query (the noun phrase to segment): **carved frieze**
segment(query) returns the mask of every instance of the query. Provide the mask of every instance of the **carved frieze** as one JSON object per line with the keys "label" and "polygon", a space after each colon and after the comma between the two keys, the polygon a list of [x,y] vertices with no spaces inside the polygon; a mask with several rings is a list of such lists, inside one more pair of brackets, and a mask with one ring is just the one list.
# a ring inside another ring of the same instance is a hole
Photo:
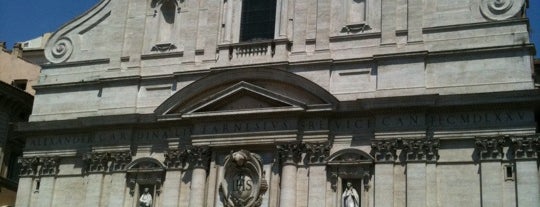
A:
{"label": "carved frieze", "polygon": [[254,153],[252,153],[246,150],[241,150],[239,151],[233,152],[225,158],[224,169],[225,167],[224,179],[220,186],[220,193],[222,197],[222,201],[225,207],[233,207],[237,206],[250,207],[257,207],[261,205],[263,194],[267,191],[268,186],[263,169],[262,161],[260,156]]}
{"label": "carved frieze", "polygon": [[499,159],[503,157],[503,149],[505,142],[504,138],[502,137],[491,137],[489,138],[476,138],[475,144],[480,158],[483,159]]}
{"label": "carved frieze", "polygon": [[293,164],[297,163],[300,159],[301,158],[301,154],[304,149],[303,145],[299,143],[290,143],[292,144],[287,144],[277,145],[277,149],[280,161],[284,164]]}
{"label": "carved frieze", "polygon": [[18,163],[20,164],[20,176],[32,176],[36,174],[39,163],[39,159],[36,157],[23,157],[18,159]]}
{"label": "carved frieze", "polygon": [[513,148],[514,156],[516,159],[525,158],[536,158],[538,157],[538,153],[540,146],[540,137],[536,136],[528,136],[526,137],[516,137],[511,139]]}
{"label": "carved frieze", "polygon": [[424,139],[410,139],[402,141],[402,148],[406,155],[406,159],[410,161],[413,160],[437,160],[438,157],[439,141],[434,139],[428,139],[422,138]]}
{"label": "carved frieze", "polygon": [[397,157],[396,153],[397,145],[397,139],[388,139],[386,140],[373,140],[371,145],[373,153],[374,156],[376,161],[382,162],[387,161],[394,161]]}
{"label": "carved frieze", "polygon": [[482,0],[481,2],[480,9],[483,15],[487,18],[493,20],[503,20],[508,19],[514,17],[520,13],[523,8],[525,0]]}
{"label": "carved frieze", "polygon": [[332,146],[328,143],[306,143],[305,146],[306,152],[310,162],[313,163],[324,163],[328,157],[329,155],[330,150]]}

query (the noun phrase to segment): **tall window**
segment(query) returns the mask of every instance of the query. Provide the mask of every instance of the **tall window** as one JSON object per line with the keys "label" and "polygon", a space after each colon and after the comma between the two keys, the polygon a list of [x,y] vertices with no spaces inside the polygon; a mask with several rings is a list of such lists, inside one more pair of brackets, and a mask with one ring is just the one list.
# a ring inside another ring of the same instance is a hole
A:
{"label": "tall window", "polygon": [[243,0],[242,9],[241,23],[240,30],[240,42],[253,41],[267,39],[273,39],[274,37],[275,18],[276,12],[276,0]]}

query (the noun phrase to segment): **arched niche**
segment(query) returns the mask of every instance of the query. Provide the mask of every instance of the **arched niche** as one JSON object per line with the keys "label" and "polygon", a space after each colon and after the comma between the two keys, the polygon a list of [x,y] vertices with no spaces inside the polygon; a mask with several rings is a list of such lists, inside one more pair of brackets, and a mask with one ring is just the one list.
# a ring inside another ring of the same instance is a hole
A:
{"label": "arched niche", "polygon": [[148,188],[151,195],[154,203],[152,206],[156,206],[155,202],[160,201],[159,197],[161,192],[161,187],[165,177],[166,166],[157,160],[153,158],[146,157],[137,159],[127,165],[127,178],[128,186],[130,189],[130,193],[133,197],[138,206],[139,199],[144,192],[144,188]]}
{"label": "arched niche", "polygon": [[361,150],[353,148],[349,148],[340,150],[332,154],[327,160],[327,169],[329,180],[331,183],[332,189],[335,193],[335,206],[339,207],[343,206],[343,199],[342,195],[346,187],[346,183],[351,183],[353,188],[358,192],[360,200],[360,207],[368,206],[370,198],[370,183],[373,172],[373,166],[374,160],[372,156]]}

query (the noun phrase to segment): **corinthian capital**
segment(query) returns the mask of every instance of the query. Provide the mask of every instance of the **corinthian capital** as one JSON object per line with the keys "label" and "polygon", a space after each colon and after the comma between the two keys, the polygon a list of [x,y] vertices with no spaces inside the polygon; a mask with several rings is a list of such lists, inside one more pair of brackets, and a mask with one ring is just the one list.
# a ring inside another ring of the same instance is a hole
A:
{"label": "corinthian capital", "polygon": [[302,144],[298,143],[290,143],[292,144],[287,144],[277,145],[277,149],[279,158],[282,163],[285,164],[293,164],[299,161],[300,159],[303,148]]}
{"label": "corinthian capital", "polygon": [[186,149],[186,151],[188,160],[193,168],[208,168],[209,163],[210,159],[210,154],[211,152],[209,147],[205,146],[191,146]]}
{"label": "corinthian capital", "polygon": [[20,176],[32,176],[36,174],[39,163],[39,159],[36,157],[23,157],[18,159],[18,163],[20,164]]}
{"label": "corinthian capital", "polygon": [[540,147],[540,139],[538,135],[534,135],[536,136],[516,137],[511,139],[512,141],[515,158],[535,158],[538,156],[538,152]]}
{"label": "corinthian capital", "polygon": [[125,170],[127,165],[132,161],[132,158],[131,151],[128,150],[126,151],[110,152],[110,158],[112,161],[112,170],[119,171]]}
{"label": "corinthian capital", "polygon": [[503,154],[503,149],[505,141],[503,137],[490,137],[486,138],[476,138],[475,145],[481,159],[493,159],[502,158]]}
{"label": "corinthian capital", "polygon": [[435,139],[428,139],[422,138],[424,139],[415,139],[403,140],[403,150],[406,154],[407,160],[436,160],[438,157],[439,141]]}
{"label": "corinthian capital", "polygon": [[44,157],[40,158],[41,169],[40,170],[40,175],[56,175],[58,172],[59,171],[60,159],[59,157]]}
{"label": "corinthian capital", "polygon": [[186,150],[178,149],[170,149],[164,154],[165,158],[164,163],[168,168],[181,168],[183,167],[183,163],[187,160],[187,157],[188,155]]}
{"label": "corinthian capital", "polygon": [[310,162],[313,163],[323,163],[329,155],[330,150],[331,148],[331,144],[327,143],[306,143],[305,146],[306,152]]}
{"label": "corinthian capital", "polygon": [[374,156],[377,162],[378,161],[394,161],[397,157],[396,153],[397,143],[397,139],[387,139],[383,140],[372,140],[372,144],[371,145]]}
{"label": "corinthian capital", "polygon": [[110,154],[106,152],[91,152],[86,154],[85,154],[83,158],[84,161],[86,166],[85,169],[86,172],[104,172],[108,170],[108,163],[110,159]]}

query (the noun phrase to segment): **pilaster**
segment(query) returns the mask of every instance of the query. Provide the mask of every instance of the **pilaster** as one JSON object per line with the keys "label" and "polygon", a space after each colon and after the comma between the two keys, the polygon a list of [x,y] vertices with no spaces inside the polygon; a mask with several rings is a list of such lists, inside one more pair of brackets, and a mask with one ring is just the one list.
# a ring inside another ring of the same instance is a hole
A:
{"label": "pilaster", "polygon": [[326,188],[322,187],[326,185],[326,159],[328,158],[331,147],[331,145],[326,143],[309,143],[305,145],[306,150],[306,154],[309,159],[309,178],[308,201],[308,207],[325,207],[325,198]]}
{"label": "pilaster", "polygon": [[375,159],[375,193],[375,200],[374,206],[381,207],[394,207],[394,197],[393,193],[387,193],[389,192],[393,192],[394,186],[394,163],[397,157],[396,151],[397,147],[397,139],[387,139],[383,140],[372,140],[372,149]]}
{"label": "pilaster", "polygon": [[[407,139],[402,141],[402,148],[405,155],[406,163],[406,182],[407,202],[407,206],[419,206],[417,207],[427,206],[428,199],[427,182],[427,177],[433,177],[433,174],[427,175],[427,167],[428,163],[435,163],[438,158],[439,141],[435,139],[430,139],[422,138],[420,139]],[[431,171],[431,173],[436,173],[436,172]]]}
{"label": "pilaster", "polygon": [[482,206],[502,206],[503,202],[503,194],[502,190],[503,184],[503,179],[501,161],[503,157],[504,137],[491,137],[487,138],[476,138],[475,144],[478,156],[480,160],[480,171],[482,199]]}
{"label": "pilaster", "polygon": [[540,202],[540,186],[537,184],[540,182],[538,168],[538,153],[540,146],[540,141],[538,135],[533,136],[511,138],[516,166],[517,198],[518,206],[537,206]]}
{"label": "pilaster", "polygon": [[183,163],[186,161],[188,153],[184,150],[178,149],[169,149],[165,154],[165,159],[164,164],[169,168],[166,172],[166,178],[167,182],[164,182],[163,189],[164,187],[163,194],[164,199],[163,202],[163,207],[177,207],[179,202],[180,194],[180,187],[182,175],[182,171]]}

